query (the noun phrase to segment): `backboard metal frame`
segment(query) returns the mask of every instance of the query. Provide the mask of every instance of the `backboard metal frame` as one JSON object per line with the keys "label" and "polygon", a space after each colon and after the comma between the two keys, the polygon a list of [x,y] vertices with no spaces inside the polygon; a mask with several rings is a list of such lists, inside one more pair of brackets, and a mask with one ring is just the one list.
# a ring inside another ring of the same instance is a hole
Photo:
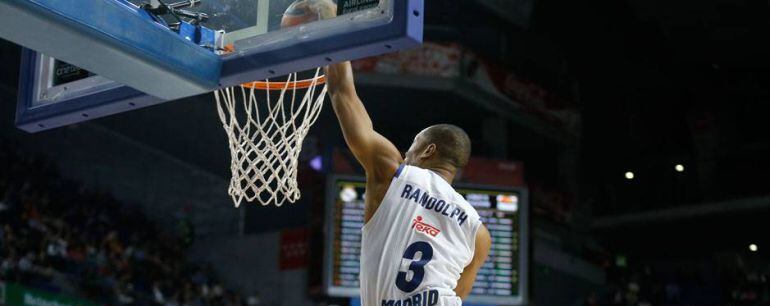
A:
{"label": "backboard metal frame", "polygon": [[16,127],[28,132],[36,132],[106,116],[164,102],[163,100],[119,83],[99,76],[93,76],[74,82],[82,85],[89,83],[94,86],[89,89],[85,86],[72,88],[68,86],[53,86],[43,78],[43,73],[49,73],[46,67],[51,65],[52,58],[29,49],[23,48],[22,54],[16,115]]}
{"label": "backboard metal frame", "polygon": [[[302,25],[270,32],[258,36],[238,40],[231,36],[236,52],[220,56],[222,63],[219,83],[210,90],[256,80],[261,80],[334,63],[392,52],[413,47],[422,43],[423,27],[423,0],[381,0],[379,7],[351,13],[333,19],[317,21],[310,25]],[[40,78],[46,70],[46,65],[50,65],[51,58],[26,48],[22,54],[22,60],[16,122],[17,127],[28,132],[36,132],[169,101],[146,94],[140,91],[102,77],[94,76],[79,81],[82,85],[99,84],[92,88],[88,86],[61,88],[47,84]]]}

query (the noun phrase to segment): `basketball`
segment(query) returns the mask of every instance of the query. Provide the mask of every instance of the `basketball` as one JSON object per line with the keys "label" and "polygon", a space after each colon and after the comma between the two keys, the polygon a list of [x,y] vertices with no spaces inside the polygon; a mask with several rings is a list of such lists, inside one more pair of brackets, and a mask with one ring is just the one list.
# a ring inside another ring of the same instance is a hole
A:
{"label": "basketball", "polygon": [[317,12],[314,12],[310,9],[305,0],[297,0],[290,5],[286,10],[283,15],[281,21],[281,28],[296,26],[302,24],[319,20],[319,16]]}

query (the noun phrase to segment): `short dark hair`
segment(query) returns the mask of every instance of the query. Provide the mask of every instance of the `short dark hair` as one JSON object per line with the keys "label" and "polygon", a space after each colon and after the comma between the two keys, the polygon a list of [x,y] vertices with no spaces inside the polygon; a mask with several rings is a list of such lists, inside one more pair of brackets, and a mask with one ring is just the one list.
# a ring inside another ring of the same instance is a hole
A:
{"label": "short dark hair", "polygon": [[438,124],[426,128],[423,135],[427,144],[432,143],[436,144],[438,157],[459,169],[465,166],[469,159],[471,151],[471,142],[469,137],[463,129],[455,125],[449,124]]}

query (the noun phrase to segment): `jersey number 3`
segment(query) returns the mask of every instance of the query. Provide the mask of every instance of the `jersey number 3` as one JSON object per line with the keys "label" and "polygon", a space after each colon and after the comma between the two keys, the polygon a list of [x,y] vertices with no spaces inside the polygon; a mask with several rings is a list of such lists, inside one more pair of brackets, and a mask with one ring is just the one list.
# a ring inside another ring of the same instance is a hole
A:
{"label": "jersey number 3", "polygon": [[433,248],[429,243],[422,241],[417,241],[408,246],[404,253],[403,258],[406,259],[414,260],[417,252],[421,253],[420,259],[411,262],[408,269],[413,272],[412,280],[407,280],[407,276],[408,272],[399,271],[397,275],[395,285],[401,290],[407,293],[414,291],[422,282],[425,274],[424,266],[432,259],[433,253]]}

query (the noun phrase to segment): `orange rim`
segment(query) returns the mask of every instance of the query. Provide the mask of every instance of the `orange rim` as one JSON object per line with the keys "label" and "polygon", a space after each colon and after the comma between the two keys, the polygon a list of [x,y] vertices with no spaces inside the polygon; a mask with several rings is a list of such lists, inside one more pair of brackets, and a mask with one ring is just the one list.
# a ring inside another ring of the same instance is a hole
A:
{"label": "orange rim", "polygon": [[[243,87],[264,90],[281,90],[285,88],[290,89],[303,89],[311,87],[314,83],[314,79],[305,79],[305,80],[282,82],[277,82],[255,81],[241,84]],[[325,84],[326,79],[323,75],[316,78],[315,85]]]}

